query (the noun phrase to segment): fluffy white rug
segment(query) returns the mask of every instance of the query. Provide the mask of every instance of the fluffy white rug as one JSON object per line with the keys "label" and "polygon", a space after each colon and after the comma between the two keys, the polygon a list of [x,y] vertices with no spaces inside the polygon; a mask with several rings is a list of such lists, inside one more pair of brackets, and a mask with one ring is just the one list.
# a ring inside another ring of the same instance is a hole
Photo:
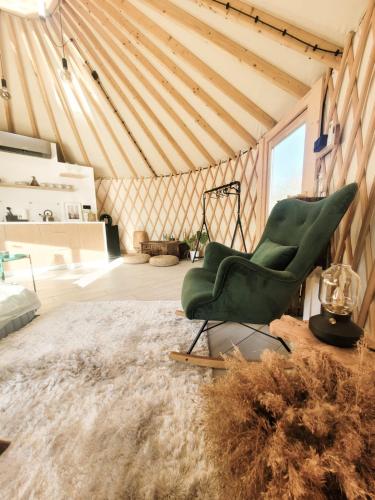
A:
{"label": "fluffy white rug", "polygon": [[39,318],[22,330],[0,341],[0,436],[11,438],[12,445],[0,458],[0,497],[7,500],[26,499],[83,499],[162,499],[215,498],[209,465],[205,462],[203,440],[200,424],[199,385],[212,377],[210,371],[186,366],[169,361],[167,351],[186,348],[199,324],[174,316],[178,302],[156,302],[121,301],[113,302],[71,303],[56,311]]}

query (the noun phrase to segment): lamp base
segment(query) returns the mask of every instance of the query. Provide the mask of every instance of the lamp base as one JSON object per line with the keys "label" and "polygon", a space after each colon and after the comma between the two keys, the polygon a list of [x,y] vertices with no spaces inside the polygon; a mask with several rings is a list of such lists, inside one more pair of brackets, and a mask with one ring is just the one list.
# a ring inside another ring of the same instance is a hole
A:
{"label": "lamp base", "polygon": [[334,314],[324,310],[322,314],[312,316],[309,320],[309,327],[313,334],[320,340],[328,344],[340,347],[353,347],[363,334],[363,330],[351,320],[351,315],[346,316]]}

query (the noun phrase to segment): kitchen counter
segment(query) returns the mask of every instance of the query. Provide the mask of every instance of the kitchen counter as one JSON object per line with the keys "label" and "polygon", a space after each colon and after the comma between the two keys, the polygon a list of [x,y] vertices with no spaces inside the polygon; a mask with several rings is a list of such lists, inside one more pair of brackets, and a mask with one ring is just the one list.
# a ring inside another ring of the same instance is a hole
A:
{"label": "kitchen counter", "polygon": [[[34,222],[6,222],[0,223],[0,249],[14,253],[23,253],[31,255],[34,268],[45,269],[103,261],[107,259],[107,250],[105,226],[104,222],[84,222],[80,221],[58,222]],[[8,264],[8,270],[18,269],[24,265],[18,262],[17,264]]]}

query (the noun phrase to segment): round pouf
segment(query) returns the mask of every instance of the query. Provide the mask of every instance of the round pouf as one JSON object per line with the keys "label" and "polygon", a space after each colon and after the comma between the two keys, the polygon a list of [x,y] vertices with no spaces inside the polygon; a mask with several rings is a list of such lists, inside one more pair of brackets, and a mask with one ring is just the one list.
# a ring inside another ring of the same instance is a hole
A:
{"label": "round pouf", "polygon": [[150,255],[141,253],[137,253],[139,254],[131,254],[123,256],[123,259],[124,263],[129,264],[141,264],[149,262],[150,258]]}
{"label": "round pouf", "polygon": [[154,256],[150,258],[149,263],[154,266],[160,267],[164,267],[173,266],[179,263],[179,260],[177,256],[171,255],[161,255],[157,256]]}

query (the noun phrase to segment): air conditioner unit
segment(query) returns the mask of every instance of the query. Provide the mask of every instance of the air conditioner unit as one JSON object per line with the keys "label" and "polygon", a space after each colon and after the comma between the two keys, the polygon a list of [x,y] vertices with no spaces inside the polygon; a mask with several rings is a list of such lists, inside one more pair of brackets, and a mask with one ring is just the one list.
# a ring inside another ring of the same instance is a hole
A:
{"label": "air conditioner unit", "polygon": [[32,156],[36,156],[46,158],[51,158],[52,156],[51,144],[47,141],[30,137],[7,132],[0,131],[0,150],[15,153]]}

